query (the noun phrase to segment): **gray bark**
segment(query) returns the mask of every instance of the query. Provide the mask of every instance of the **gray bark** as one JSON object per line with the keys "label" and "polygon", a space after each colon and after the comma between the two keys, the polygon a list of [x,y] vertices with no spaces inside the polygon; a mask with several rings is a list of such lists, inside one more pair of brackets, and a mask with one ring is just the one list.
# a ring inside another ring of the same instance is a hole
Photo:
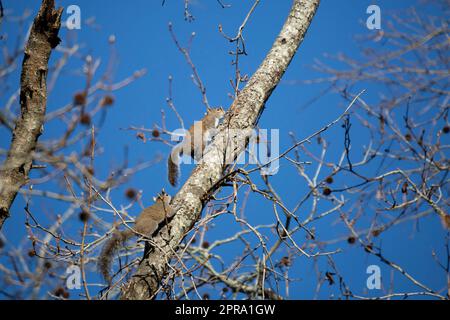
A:
{"label": "gray bark", "polygon": [[46,82],[48,67],[48,63],[52,49],[58,45],[59,41],[58,35],[60,24],[62,8],[55,10],[54,0],[43,0],[39,11],[35,19],[25,48],[20,83],[20,99],[21,113],[17,120],[13,133],[12,142],[5,161],[0,170],[0,231],[6,219],[10,216],[10,208],[20,188],[26,184],[32,164],[32,157],[39,137],[42,133],[46,108],[47,93]]}
{"label": "gray bark", "polygon": [[[246,143],[241,143],[244,136],[252,131],[263,111],[265,103],[277,85],[292,59],[303,39],[321,0],[294,0],[288,18],[265,59],[232,104],[224,119],[224,123],[218,128],[218,132],[213,141],[208,147],[203,158],[203,162],[196,167],[190,177],[175,197],[172,203],[176,213],[173,219],[152,239],[156,245],[154,249],[139,266],[136,272],[122,290],[122,299],[146,299],[153,298],[168,270],[168,264],[186,234],[200,218],[201,212],[210,192],[222,178],[230,160],[236,159],[246,148]],[[229,135],[228,129],[240,129],[242,134],[235,136]],[[237,148],[229,148],[230,144]]]}

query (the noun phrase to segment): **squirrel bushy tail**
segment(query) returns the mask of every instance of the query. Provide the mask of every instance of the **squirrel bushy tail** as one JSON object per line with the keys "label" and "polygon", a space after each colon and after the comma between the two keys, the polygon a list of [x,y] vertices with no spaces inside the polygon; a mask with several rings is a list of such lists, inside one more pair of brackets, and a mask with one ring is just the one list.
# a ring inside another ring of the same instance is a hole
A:
{"label": "squirrel bushy tail", "polygon": [[112,235],[110,239],[108,239],[103,248],[99,257],[98,263],[98,267],[100,272],[106,281],[111,285],[112,278],[110,274],[111,266],[114,256],[117,250],[129,239],[135,235],[133,231],[129,229],[122,231],[115,231]]}
{"label": "squirrel bushy tail", "polygon": [[170,183],[172,186],[176,186],[177,184],[178,179],[179,175],[179,158],[182,154],[183,148],[183,144],[180,144],[176,146],[170,154],[168,158],[168,179]]}

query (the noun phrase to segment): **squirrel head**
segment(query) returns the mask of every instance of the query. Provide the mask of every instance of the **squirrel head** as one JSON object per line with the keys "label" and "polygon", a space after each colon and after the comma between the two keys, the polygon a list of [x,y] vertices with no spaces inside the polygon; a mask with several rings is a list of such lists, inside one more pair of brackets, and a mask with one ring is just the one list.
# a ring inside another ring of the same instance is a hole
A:
{"label": "squirrel head", "polygon": [[164,189],[162,189],[161,193],[158,194],[156,198],[155,196],[153,199],[155,203],[156,202],[160,201],[166,204],[170,204],[171,198],[171,196],[170,195],[166,193]]}
{"label": "squirrel head", "polygon": [[223,117],[225,113],[224,109],[221,106],[217,108],[207,108],[207,115],[211,115],[215,118],[219,119]]}

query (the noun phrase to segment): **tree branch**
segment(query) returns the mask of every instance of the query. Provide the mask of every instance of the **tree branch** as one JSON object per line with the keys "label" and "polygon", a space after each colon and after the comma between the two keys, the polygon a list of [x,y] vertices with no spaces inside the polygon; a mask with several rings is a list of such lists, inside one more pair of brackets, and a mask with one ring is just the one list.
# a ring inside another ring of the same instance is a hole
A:
{"label": "tree branch", "polygon": [[25,48],[20,83],[21,88],[20,95],[21,114],[17,121],[13,133],[12,142],[5,162],[0,170],[0,231],[4,222],[10,215],[10,208],[20,188],[27,183],[28,178],[32,163],[32,157],[39,137],[42,133],[46,108],[47,93],[46,82],[48,67],[48,63],[52,49],[56,47],[60,41],[58,34],[61,22],[62,8],[55,10],[54,0],[43,0],[39,11],[35,19]]}
{"label": "tree branch", "polygon": [[[294,0],[293,4],[286,21],[271,49],[258,69],[235,100],[226,115],[223,123],[213,141],[207,148],[202,161],[194,170],[192,174],[173,200],[172,205],[176,212],[174,217],[152,240],[155,244],[154,249],[142,262],[134,275],[123,289],[121,299],[152,299],[158,291],[162,279],[168,274],[168,263],[186,234],[200,217],[203,206],[208,199],[208,195],[215,184],[220,180],[229,164],[246,148],[246,143],[242,143],[245,137],[249,137],[263,111],[265,103],[277,85],[292,59],[303,39],[321,0]],[[229,129],[239,130],[239,134],[230,134]]]}

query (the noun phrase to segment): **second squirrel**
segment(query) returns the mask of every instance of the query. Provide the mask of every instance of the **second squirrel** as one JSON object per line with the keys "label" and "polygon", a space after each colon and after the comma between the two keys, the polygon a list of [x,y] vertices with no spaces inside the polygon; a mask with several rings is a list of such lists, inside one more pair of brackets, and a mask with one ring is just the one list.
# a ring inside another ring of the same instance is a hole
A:
{"label": "second squirrel", "polygon": [[136,219],[134,228],[121,231],[116,230],[110,239],[105,244],[101,252],[98,263],[98,267],[105,280],[110,284],[111,282],[111,278],[110,271],[113,258],[117,250],[128,240],[134,236],[141,234],[150,238],[158,228],[159,224],[166,218],[171,217],[174,213],[170,206],[171,196],[167,194],[163,190],[157,197],[154,204],[144,209]]}

